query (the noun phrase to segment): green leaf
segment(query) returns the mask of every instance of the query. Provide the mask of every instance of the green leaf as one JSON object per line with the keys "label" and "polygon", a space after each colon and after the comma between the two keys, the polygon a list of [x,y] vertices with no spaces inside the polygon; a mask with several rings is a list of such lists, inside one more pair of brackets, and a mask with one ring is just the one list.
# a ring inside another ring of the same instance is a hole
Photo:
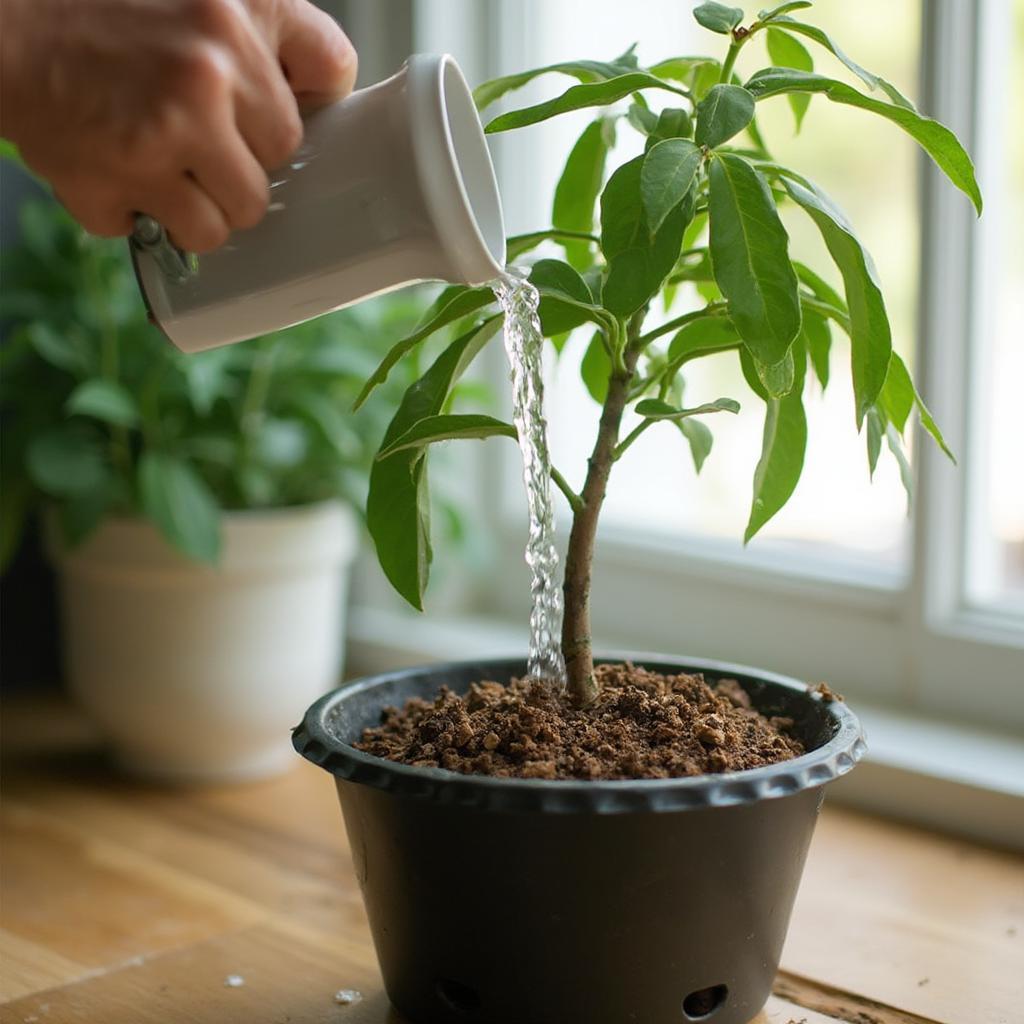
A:
{"label": "green leaf", "polygon": [[390,350],[364,386],[354,404],[355,411],[360,408],[375,388],[386,380],[392,368],[401,358],[429,336],[444,327],[486,306],[495,300],[490,288],[478,288],[458,289],[443,306],[432,313],[424,324],[406,338],[399,342]]}
{"label": "green leaf", "polygon": [[[776,29],[768,29],[766,33],[766,41],[769,57],[775,66],[794,68],[801,71],[810,72],[814,69],[813,60],[806,48],[794,37]],[[788,96],[789,103],[793,112],[797,131],[799,131],[810,102],[810,95],[795,93]]]}
{"label": "green leaf", "polygon": [[895,104],[915,110],[913,103],[885,79],[875,75],[862,67],[845,54],[823,30],[816,26],[800,22],[788,17],[779,17],[773,21],[777,27],[791,33],[797,33],[813,40],[830,52],[871,89],[881,88]]}
{"label": "green leaf", "polygon": [[65,411],[70,415],[79,415],[91,417],[107,423],[130,428],[138,424],[140,417],[138,405],[134,395],[123,386],[113,381],[102,379],[92,379],[82,383],[75,388],[65,403]]}
{"label": "green leaf", "polygon": [[376,459],[385,459],[399,452],[422,448],[430,444],[455,439],[484,439],[495,436],[503,436],[518,439],[516,428],[512,425],[489,416],[476,414],[431,415],[419,421],[403,434],[376,455]]}
{"label": "green leaf", "polygon": [[947,457],[955,464],[956,458],[948,446],[938,426],[917,390],[905,364],[897,353],[893,351],[885,382],[878,401],[888,420],[902,436],[906,423],[912,410],[916,407],[923,427],[930,435]]}
{"label": "green leaf", "polygon": [[680,91],[654,75],[645,72],[635,71],[605,81],[573,86],[560,96],[536,105],[500,115],[486,125],[485,132],[489,134],[515,129],[534,124],[570,111],[598,106],[606,106],[640,90],[653,88],[675,92]]}
{"label": "green leaf", "polygon": [[652,239],[648,227],[641,194],[641,179],[644,157],[637,157],[618,168],[606,185],[601,197],[601,246],[609,267],[602,298],[605,308],[617,316],[629,316],[656,293],[678,259],[683,232],[693,215],[693,195],[673,209]]}
{"label": "green leaf", "polygon": [[[793,261],[794,268],[800,281],[819,299],[842,312],[847,313],[848,311],[844,300],[834,288],[811,268],[799,261]],[[805,179],[793,178],[806,187]]]}
{"label": "green leaf", "polygon": [[[423,451],[409,450],[375,462],[371,470],[366,509],[367,523],[383,571],[394,587],[411,604],[422,611],[431,558],[427,457]],[[381,450],[385,449],[420,421],[440,413],[451,388],[485,344],[497,335],[503,320],[498,315],[460,336],[442,352],[422,377],[409,387],[383,438]]]}
{"label": "green leaf", "polygon": [[73,424],[64,424],[50,429],[32,438],[26,450],[26,468],[33,483],[48,495],[63,497],[92,490],[100,486],[106,478],[108,471],[97,438],[89,432],[76,429]]}
{"label": "green leaf", "polygon": [[795,366],[792,348],[787,353],[785,358],[776,364],[764,364],[751,355],[750,361],[766,396],[772,398],[781,398],[790,393],[795,385]]}
{"label": "green leaf", "polygon": [[805,353],[801,352],[795,356],[795,383],[789,394],[782,398],[771,398],[766,405],[766,414],[762,443],[762,453],[754,475],[753,498],[750,516],[744,537],[745,544],[784,506],[794,491],[803,469],[807,437],[807,425],[802,395],[806,363]]}
{"label": "green leaf", "polygon": [[201,416],[209,415],[217,398],[223,394],[229,377],[229,369],[235,354],[231,347],[226,346],[196,353],[188,357],[183,363],[189,397],[194,410]]}
{"label": "green leaf", "polygon": [[706,63],[697,67],[694,72],[691,89],[693,99],[698,102],[703,99],[714,85],[718,84],[721,71],[721,65],[716,63]]}
{"label": "green leaf", "polygon": [[[608,147],[605,119],[599,117],[586,128],[572,149],[556,188],[552,213],[552,223],[555,228],[572,231],[589,232],[593,230],[595,205],[601,190]],[[593,263],[592,247],[586,241],[566,240],[563,244],[569,262],[579,269],[585,269]]]}
{"label": "green leaf", "polygon": [[139,458],[138,485],[141,504],[146,516],[154,522],[171,545],[191,559],[206,563],[216,563],[221,549],[219,511],[216,499],[203,480],[187,462],[172,455],[148,450]]}
{"label": "green leaf", "polygon": [[728,412],[736,414],[740,411],[740,405],[737,401],[727,398],[722,398],[691,408],[679,408],[659,399],[646,399],[637,403],[635,410],[638,415],[651,420],[680,420],[693,416],[708,414],[718,412]]}
{"label": "green leaf", "polygon": [[887,444],[898,465],[901,481],[909,501],[913,501],[915,483],[913,470],[902,445],[901,438],[891,424],[887,427],[885,436]]}
{"label": "green leaf", "polygon": [[690,138],[693,133],[693,125],[689,112],[682,108],[664,108],[658,116],[656,123],[650,133],[645,148],[648,150],[658,143],[667,139],[678,138]]}
{"label": "green leaf", "polygon": [[87,350],[80,338],[73,337],[70,331],[57,331],[49,324],[39,320],[28,325],[28,336],[33,348],[46,362],[55,367],[77,376],[87,372],[88,365]]}
{"label": "green leaf", "polygon": [[[506,264],[513,264],[521,255],[534,249],[546,241],[560,241],[563,245],[578,244],[585,246],[591,249],[597,245],[598,241],[595,236],[592,240],[567,238],[564,231],[552,228],[509,237],[506,242]],[[594,262],[591,257],[590,263]]]}
{"label": "green leaf", "polygon": [[715,148],[736,135],[750,124],[754,116],[755,108],[754,96],[742,86],[727,84],[715,84],[697,105],[695,139],[697,145]]}
{"label": "green leaf", "polygon": [[694,8],[693,13],[695,20],[703,27],[719,34],[728,35],[742,21],[744,14],[742,9],[728,6],[715,2],[705,2]]}
{"label": "green leaf", "polygon": [[627,121],[639,132],[648,136],[656,128],[658,120],[658,114],[651,110],[645,105],[633,102],[627,111]]}
{"label": "green leaf", "polygon": [[821,93],[834,102],[854,106],[882,116],[904,129],[928,154],[954,185],[970,197],[978,213],[982,212],[982,197],[975,178],[972,161],[953,133],[939,122],[922,116],[912,109],[879,101],[866,96],[844,83],[819,75],[777,68],[770,68],[757,72],[745,85],[758,101],[776,95],[796,92]]}
{"label": "green leaf", "polygon": [[599,405],[603,405],[607,397],[612,366],[601,332],[595,332],[580,364],[580,374],[589,394]]}
{"label": "green leaf", "polygon": [[333,400],[324,392],[316,390],[305,390],[296,393],[287,404],[290,410],[311,424],[315,430],[327,443],[342,462],[349,462],[358,458],[362,450],[362,443],[358,434],[353,428],[350,417],[344,414],[339,403]]}
{"label": "green leaf", "polygon": [[859,241],[845,217],[819,189],[811,190],[787,179],[785,183],[789,194],[813,219],[844,279],[847,304],[849,309],[853,383],[855,392],[857,423],[861,423],[867,410],[877,399],[887,374],[892,350],[890,326],[878,277],[871,257]]}
{"label": "green leaf", "polygon": [[539,289],[543,288],[552,296],[558,295],[578,303],[593,304],[593,296],[584,278],[570,264],[554,259],[540,259],[531,268],[530,281]]}
{"label": "green leaf", "polygon": [[656,234],[671,211],[681,203],[689,191],[696,177],[702,158],[702,153],[698,146],[688,140],[672,138],[658,143],[646,153],[641,167],[640,190],[649,231],[652,236]]}
{"label": "green leaf", "polygon": [[769,10],[760,10],[758,16],[758,20],[763,24],[772,20],[793,10],[807,8],[814,5],[808,0],[789,0],[789,1]]}
{"label": "green leaf", "polygon": [[0,158],[7,159],[17,163],[22,163],[18,147],[12,142],[6,139],[0,138]]}
{"label": "green leaf", "polygon": [[689,444],[696,472],[699,474],[713,447],[713,435],[709,428],[700,419],[684,419],[675,423]]}
{"label": "green leaf", "polygon": [[916,392],[906,365],[897,353],[892,352],[885,380],[878,398],[878,405],[884,410],[886,417],[896,428],[899,433],[903,434],[908,419],[915,406]]}
{"label": "green leaf", "polygon": [[716,80],[721,67],[720,61],[704,56],[679,56],[663,60],[648,68],[649,73],[664,78],[688,84],[692,83],[696,74],[705,69],[714,74]]}
{"label": "green leaf", "polygon": [[729,314],[751,354],[769,366],[781,361],[800,330],[801,314],[796,276],[788,256],[788,235],[779,217],[771,194],[764,180],[745,159],[731,154],[717,154],[710,167],[710,249],[716,282],[728,302]]}
{"label": "green leaf", "polygon": [[956,464],[956,457],[946,442],[941,431],[929,410],[915,389],[915,400],[922,427],[926,430],[950,461]]}
{"label": "green leaf", "polygon": [[565,74],[575,78],[582,83],[593,83],[618,77],[636,67],[635,57],[631,63],[621,58],[615,61],[607,62],[584,60],[563,62],[502,77],[483,83],[474,90],[473,96],[478,109],[483,109],[510,91],[517,90],[542,75],[553,73]]}
{"label": "green leaf", "polygon": [[66,542],[73,547],[83,542],[100,524],[110,511],[120,494],[122,482],[119,478],[109,477],[95,489],[66,497],[57,508],[61,532]]}
{"label": "green leaf", "polygon": [[827,319],[815,311],[804,308],[801,336],[807,349],[811,364],[823,390],[827,389],[830,373],[831,332]]}
{"label": "green leaf", "polygon": [[873,480],[881,450],[882,439],[885,431],[885,425],[882,418],[877,409],[873,408],[868,410],[865,420],[866,427],[865,431],[866,445],[869,468],[869,475]]}
{"label": "green leaf", "polygon": [[667,368],[673,375],[683,364],[700,355],[724,351],[738,346],[741,340],[735,326],[728,317],[718,314],[710,314],[686,325],[677,332],[669,345],[668,354],[669,363]]}
{"label": "green leaf", "polygon": [[568,264],[554,259],[543,259],[534,264],[529,279],[541,293],[538,311],[543,335],[549,337],[570,331],[588,321],[601,323],[603,318],[602,310],[596,306],[588,285],[575,269]]}

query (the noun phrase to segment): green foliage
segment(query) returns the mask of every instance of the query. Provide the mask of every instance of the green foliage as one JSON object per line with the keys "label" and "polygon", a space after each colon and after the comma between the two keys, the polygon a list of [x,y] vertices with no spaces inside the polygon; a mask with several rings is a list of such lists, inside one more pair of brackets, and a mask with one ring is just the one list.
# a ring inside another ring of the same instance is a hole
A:
{"label": "green foliage", "polygon": [[[5,325],[0,384],[3,421],[3,530],[0,540],[5,563],[15,552],[27,517],[50,505],[69,543],[79,543],[108,515],[146,516],[184,555],[211,562],[218,554],[220,510],[301,504],[338,496],[362,503],[375,445],[385,425],[381,410],[369,409],[354,418],[348,411],[384,340],[407,333],[418,313],[416,297],[408,296],[341,313],[249,343],[184,356],[148,323],[124,243],[88,237],[54,202],[36,201],[22,208],[22,244],[8,254],[3,269],[2,315]],[[416,373],[409,362],[390,391],[397,397]]]}
{"label": "green foliage", "polygon": [[[638,436],[662,423],[683,435],[699,472],[714,447],[706,416],[740,410],[734,398],[682,400],[690,363],[712,356],[738,359],[747,385],[764,411],[764,431],[745,539],[749,541],[789,500],[801,476],[808,436],[804,402],[808,376],[827,388],[831,362],[848,343],[858,428],[864,431],[870,472],[887,446],[909,490],[912,480],[903,444],[914,412],[939,446],[949,453],[902,360],[895,354],[881,286],[870,255],[834,201],[798,170],[776,163],[755,119],[757,104],[785,96],[799,129],[815,95],[884,118],[912,137],[980,211],[981,199],[970,158],[948,128],[919,114],[897,88],[850,59],[825,32],[791,16],[811,6],[808,0],[792,0],[747,20],[741,8],[706,2],[693,9],[698,24],[728,41],[721,54],[673,56],[645,68],[632,50],[610,61],[579,60],[504,77],[476,90],[481,109],[543,75],[568,75],[576,82],[550,100],[500,113],[486,126],[489,133],[524,127],[578,109],[601,107],[571,148],[554,195],[551,226],[508,240],[508,258],[525,264],[540,293],[540,326],[560,354],[571,332],[585,326],[589,337],[579,368],[584,387],[605,410],[627,389],[625,437],[613,416],[611,446],[611,462],[624,457]],[[361,396],[386,379],[389,369],[444,326],[459,322],[464,332],[409,391],[387,433],[374,472],[368,516],[386,572],[406,599],[420,608],[431,562],[426,471],[429,445],[438,440],[515,435],[511,425],[485,416],[448,412],[445,396],[466,363],[497,330],[500,316],[488,289],[451,288],[406,339],[390,353]],[[820,272],[793,257],[785,221],[808,215],[819,230],[843,285],[839,293]],[[772,64],[742,79],[734,69],[748,41],[762,34]],[[812,48],[834,58],[877,96],[815,71]],[[611,168],[616,134],[624,130],[640,134],[643,153]],[[577,516],[596,514],[556,471],[555,478]],[[689,309],[669,319],[669,309],[686,298]]]}
{"label": "green foliage", "polygon": [[694,8],[694,17],[701,26],[720,34],[729,34],[739,23],[743,17],[743,9],[731,7],[715,2],[705,2]]}
{"label": "green foliage", "polygon": [[727,141],[749,125],[754,116],[755,104],[753,95],[742,87],[728,84],[718,84],[713,86],[696,106],[696,125],[695,140],[698,145],[713,149]]}
{"label": "green foliage", "polygon": [[[427,463],[423,447],[414,447],[375,461],[371,473],[367,504],[367,521],[383,570],[397,591],[413,606],[421,609],[432,557]],[[384,435],[380,451],[385,452],[420,422],[439,415],[453,387],[483,346],[499,332],[501,320],[493,316],[480,326],[471,329],[450,344],[423,375],[408,388]]]}

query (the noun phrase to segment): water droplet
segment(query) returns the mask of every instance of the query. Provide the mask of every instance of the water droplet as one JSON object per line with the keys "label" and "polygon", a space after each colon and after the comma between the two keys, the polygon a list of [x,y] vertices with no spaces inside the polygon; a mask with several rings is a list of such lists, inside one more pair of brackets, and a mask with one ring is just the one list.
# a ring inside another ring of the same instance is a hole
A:
{"label": "water droplet", "polygon": [[243,976],[236,974],[230,974],[224,980],[224,987],[239,988],[245,986],[245,980]]}
{"label": "water droplet", "polygon": [[352,989],[341,989],[336,992],[334,996],[334,1001],[341,1005],[350,1005],[358,1003],[363,1000],[363,995],[359,991]]}

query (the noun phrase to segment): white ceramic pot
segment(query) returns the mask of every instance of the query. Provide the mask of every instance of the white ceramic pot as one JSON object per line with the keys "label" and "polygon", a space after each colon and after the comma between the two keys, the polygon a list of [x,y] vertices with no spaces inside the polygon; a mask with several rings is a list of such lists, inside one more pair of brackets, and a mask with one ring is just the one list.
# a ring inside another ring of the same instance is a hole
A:
{"label": "white ceramic pot", "polygon": [[293,756],[289,733],[311,701],[338,683],[341,672],[349,567],[357,549],[357,531],[352,510],[336,501],[307,506],[225,514],[223,556],[218,567],[199,566],[176,553],[148,521],[128,519],[106,521],[81,547],[54,552],[60,578],[65,668],[74,695],[110,739],[120,763],[133,774],[179,782],[245,779],[269,775],[285,769]]}

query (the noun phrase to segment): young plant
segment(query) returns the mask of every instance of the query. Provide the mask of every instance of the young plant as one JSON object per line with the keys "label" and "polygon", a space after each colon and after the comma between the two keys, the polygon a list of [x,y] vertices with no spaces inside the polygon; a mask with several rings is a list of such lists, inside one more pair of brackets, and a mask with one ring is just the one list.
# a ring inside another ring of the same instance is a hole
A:
{"label": "young plant", "polygon": [[[572,699],[586,705],[595,695],[589,614],[591,568],[598,522],[612,469],[641,435],[656,424],[670,424],[687,438],[698,472],[712,447],[712,435],[701,417],[740,409],[732,398],[682,406],[683,378],[690,363],[716,353],[735,352],[747,384],[764,406],[763,444],[745,537],[748,542],[786,503],[800,479],[807,438],[803,391],[810,371],[827,386],[830,349],[837,328],[849,341],[857,430],[864,433],[872,473],[884,442],[896,458],[908,493],[912,482],[903,440],[912,412],[949,457],[953,458],[894,347],[883,295],[871,257],[836,204],[805,174],[774,161],[756,121],[757,105],[785,96],[799,125],[814,95],[888,119],[911,136],[981,213],[981,198],[970,159],[951,131],[923,115],[894,86],[852,61],[823,30],[793,16],[810,2],[787,2],[745,24],[742,9],[704,2],[693,11],[699,24],[729,41],[723,57],[675,57],[643,68],[632,48],[611,62],[581,60],[544,67],[488,82],[475,91],[481,109],[541,75],[567,75],[578,82],[547,102],[501,114],[486,126],[489,134],[522,128],[570,111],[599,109],[570,152],[554,196],[551,227],[508,240],[510,263],[547,242],[560,245],[566,258],[534,261],[529,278],[539,290],[541,329],[560,352],[568,333],[586,325],[594,334],[581,366],[583,381],[603,411],[582,486],[577,491],[557,469],[551,473],[573,512],[564,577],[565,608],[562,641]],[[435,332],[458,321],[466,327],[407,392],[387,431],[371,479],[367,518],[385,574],[409,603],[421,609],[431,558],[426,446],[441,439],[516,436],[513,427],[486,416],[446,413],[453,382],[502,325],[489,288],[446,289],[415,332],[396,345],[366,385],[359,402],[387,377],[391,366]],[[843,280],[842,295],[811,267],[793,258],[780,210],[812,218]],[[705,304],[655,326],[645,325],[653,301],[660,293],[668,306],[680,286],[689,283]],[[606,175],[606,160],[621,125],[645,135],[645,152]],[[813,56],[803,41],[829,52],[875,95],[814,71]],[[763,34],[773,64],[741,79],[736,60],[753,37]],[[631,407],[640,421],[622,437],[623,414]],[[655,96],[668,102],[656,112],[649,102]]]}

